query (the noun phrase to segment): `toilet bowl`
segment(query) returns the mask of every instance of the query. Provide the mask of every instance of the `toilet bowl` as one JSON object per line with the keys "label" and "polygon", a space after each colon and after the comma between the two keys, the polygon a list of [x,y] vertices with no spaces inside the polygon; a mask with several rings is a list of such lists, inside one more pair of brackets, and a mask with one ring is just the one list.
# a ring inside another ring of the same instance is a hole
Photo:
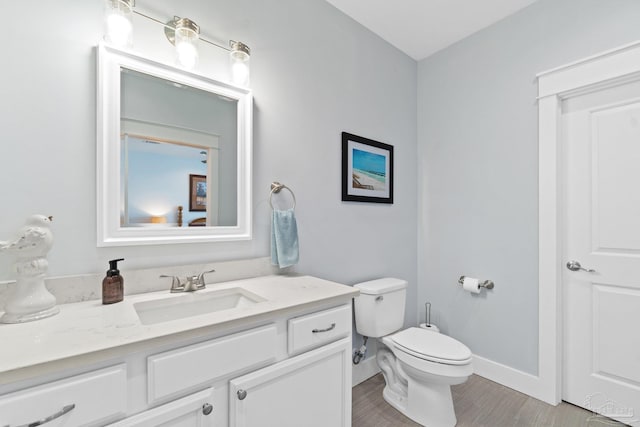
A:
{"label": "toilet bowl", "polygon": [[[379,352],[383,355],[387,351],[393,354],[395,361],[389,361],[389,368],[396,371],[393,375],[406,380],[406,387],[400,393],[396,388],[384,386],[383,396],[386,401],[408,417],[421,424],[430,427],[455,427],[456,421],[450,386],[465,382],[473,372],[471,361],[472,357],[469,349],[458,341],[445,335],[435,333],[418,328],[409,328],[394,334],[379,339]],[[388,372],[383,371],[387,385],[391,380],[387,380]]]}
{"label": "toilet bowl", "polygon": [[406,292],[406,282],[399,279],[384,278],[355,285],[362,293],[355,301],[356,331],[365,336],[378,338],[378,349],[376,355],[376,360],[385,378],[384,399],[398,411],[418,423],[428,427],[454,427],[456,422],[450,386],[465,382],[473,372],[471,351],[462,343],[446,335],[415,327],[401,330],[404,317],[404,299]]}

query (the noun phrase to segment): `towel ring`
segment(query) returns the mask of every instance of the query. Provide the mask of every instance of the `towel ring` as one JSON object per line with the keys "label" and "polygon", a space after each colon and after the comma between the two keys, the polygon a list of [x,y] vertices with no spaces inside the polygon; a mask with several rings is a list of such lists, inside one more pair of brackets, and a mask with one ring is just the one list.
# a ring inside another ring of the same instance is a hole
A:
{"label": "towel ring", "polygon": [[296,200],[295,195],[291,189],[285,185],[274,181],[271,185],[271,190],[269,198],[269,203],[273,211],[274,209],[272,202],[272,198],[274,193],[279,193],[282,189],[286,189],[290,192],[293,199],[293,205],[292,209],[295,209],[296,205]]}

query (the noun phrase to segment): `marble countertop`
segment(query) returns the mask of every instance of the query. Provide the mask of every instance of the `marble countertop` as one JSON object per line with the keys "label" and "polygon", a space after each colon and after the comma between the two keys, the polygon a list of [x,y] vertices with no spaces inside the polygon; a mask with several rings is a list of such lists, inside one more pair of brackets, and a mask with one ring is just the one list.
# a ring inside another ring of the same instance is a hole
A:
{"label": "marble countertop", "polygon": [[104,306],[97,300],[59,305],[60,311],[58,315],[42,320],[19,324],[0,324],[0,380],[18,380],[23,376],[16,373],[34,366],[125,346],[205,328],[227,327],[267,315],[277,316],[307,305],[347,301],[359,293],[356,288],[309,276],[264,276],[260,277],[207,285],[207,289],[195,292],[199,294],[231,288],[240,287],[267,300],[256,304],[159,323],[146,325],[142,324],[134,307],[134,303],[164,298],[178,298],[184,294],[171,294],[167,291],[125,296],[124,302]]}

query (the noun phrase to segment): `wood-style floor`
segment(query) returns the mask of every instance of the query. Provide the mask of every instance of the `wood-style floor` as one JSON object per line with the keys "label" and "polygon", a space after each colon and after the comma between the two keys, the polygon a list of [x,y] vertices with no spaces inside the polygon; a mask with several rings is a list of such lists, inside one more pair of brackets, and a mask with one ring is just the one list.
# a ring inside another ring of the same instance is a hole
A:
{"label": "wood-style floor", "polygon": [[[624,426],[615,421],[595,415],[591,412],[564,402],[555,407],[473,374],[466,383],[452,387],[452,394],[458,422],[456,427],[557,427],[581,427]],[[353,399],[352,414],[354,427],[411,427],[419,425],[404,416],[383,400],[382,394],[384,379],[381,373],[353,388],[352,393]]]}

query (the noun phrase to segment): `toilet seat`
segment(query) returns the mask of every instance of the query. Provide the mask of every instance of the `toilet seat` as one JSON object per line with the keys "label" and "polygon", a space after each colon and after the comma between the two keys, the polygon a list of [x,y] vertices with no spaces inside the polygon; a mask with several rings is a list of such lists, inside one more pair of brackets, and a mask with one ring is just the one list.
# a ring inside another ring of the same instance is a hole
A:
{"label": "toilet seat", "polygon": [[432,362],[450,365],[465,365],[471,363],[472,355],[470,349],[466,346],[458,341],[448,336],[414,327],[411,327],[395,334],[390,337],[394,344],[397,350],[402,351],[417,358]]}

